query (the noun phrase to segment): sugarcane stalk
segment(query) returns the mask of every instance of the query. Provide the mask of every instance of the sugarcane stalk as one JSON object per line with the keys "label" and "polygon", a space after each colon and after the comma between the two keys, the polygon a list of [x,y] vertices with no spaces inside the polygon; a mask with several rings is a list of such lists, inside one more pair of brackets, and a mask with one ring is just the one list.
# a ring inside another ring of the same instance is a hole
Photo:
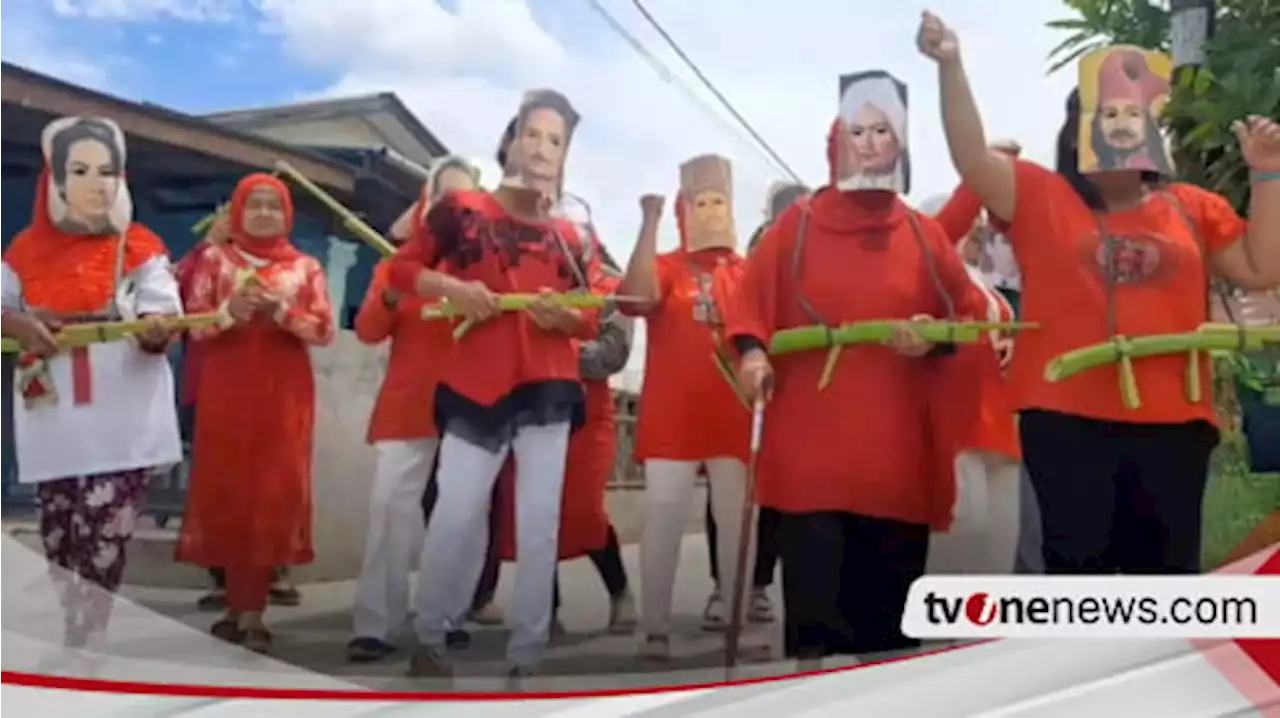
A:
{"label": "sugarcane stalk", "polygon": [[830,349],[821,375],[819,379],[818,387],[820,391],[826,388],[830,383],[833,377],[836,366],[843,349],[843,345],[836,345]]}
{"label": "sugarcane stalk", "polygon": [[988,331],[1009,332],[1032,330],[1038,328],[1039,324],[1020,322],[976,322],[908,321],[872,321],[851,323],[832,328],[816,325],[787,329],[776,332],[771,341],[769,353],[775,356],[845,345],[876,344],[890,340],[896,327],[907,325],[923,339],[933,343],[973,343],[985,340]]}
{"label": "sugarcane stalk", "polygon": [[736,372],[728,358],[718,349],[712,351],[712,359],[722,376],[733,390],[735,395],[744,408],[749,411],[752,407],[751,403],[743,394],[739,384]]}
{"label": "sugarcane stalk", "polygon": [[1187,400],[1191,403],[1199,403],[1203,397],[1201,378],[1201,370],[1202,352],[1198,349],[1191,349],[1188,353],[1188,362],[1185,372],[1184,382]]}
{"label": "sugarcane stalk", "polygon": [[205,216],[192,226],[191,232],[197,236],[202,237],[207,234],[214,221],[224,214],[228,209],[228,204],[221,204],[213,212]]}
{"label": "sugarcane stalk", "polygon": [[385,257],[393,255],[396,250],[395,246],[324,190],[283,160],[276,160],[276,172],[285,175],[327,207],[338,216],[347,230]]}
{"label": "sugarcane stalk", "polygon": [[[524,311],[532,303],[539,300],[545,300],[556,306],[580,309],[600,309],[611,303],[637,303],[645,301],[644,298],[618,295],[599,295],[582,292],[573,292],[547,295],[514,293],[499,295],[498,302],[500,312]],[[423,307],[421,317],[425,320],[448,320],[461,318],[463,314],[446,299],[436,304]],[[454,340],[460,340],[476,323],[469,319],[463,319],[453,330]]]}
{"label": "sugarcane stalk", "polygon": [[1119,388],[1122,400],[1125,406],[1130,409],[1138,409],[1142,405],[1132,359],[1132,345],[1126,337],[1122,336],[1113,337],[1113,343],[1116,348],[1119,370],[1118,374]]}
{"label": "sugarcane stalk", "polygon": [[[117,341],[142,332],[154,326],[154,320],[134,320],[117,322],[99,322],[64,325],[55,335],[58,347],[64,350]],[[161,325],[171,330],[189,330],[224,324],[230,319],[224,314],[219,312],[212,312],[178,317],[165,318]],[[0,341],[0,353],[11,354],[21,353],[23,349],[17,339],[5,338]]]}

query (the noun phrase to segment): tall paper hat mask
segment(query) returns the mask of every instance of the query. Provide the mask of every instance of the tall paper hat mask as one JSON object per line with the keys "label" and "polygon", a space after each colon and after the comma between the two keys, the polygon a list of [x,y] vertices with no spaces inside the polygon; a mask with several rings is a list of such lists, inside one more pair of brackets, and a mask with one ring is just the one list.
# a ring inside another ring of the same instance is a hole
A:
{"label": "tall paper hat mask", "polygon": [[1159,116],[1171,93],[1172,60],[1166,55],[1132,46],[1121,45],[1096,50],[1084,56],[1079,62],[1079,84],[1081,113],[1077,146],[1077,167],[1083,174],[1120,170],[1155,172],[1165,176],[1173,174],[1173,163],[1165,140],[1160,131]]}
{"label": "tall paper hat mask", "polygon": [[875,70],[841,76],[839,80],[840,96],[837,141],[833,171],[836,187],[842,191],[886,190],[904,194],[910,190],[910,165],[908,149],[908,95],[906,85],[885,71]]}
{"label": "tall paper hat mask", "polygon": [[48,211],[50,220],[60,230],[69,234],[120,234],[126,231],[132,220],[132,201],[125,179],[126,148],[124,134],[112,120],[97,118],[65,117],[50,123],[42,132],[42,150],[48,173]]}
{"label": "tall paper hat mask", "polygon": [[679,201],[676,208],[682,246],[691,251],[715,248],[736,249],[737,241],[733,215],[731,162],[727,159],[716,155],[703,155],[690,159],[681,165]]}
{"label": "tall paper hat mask", "polygon": [[579,115],[564,95],[554,90],[543,89],[526,92],[516,116],[514,137],[507,148],[502,185],[535,189],[550,197],[557,197],[560,188],[571,139],[580,119]]}

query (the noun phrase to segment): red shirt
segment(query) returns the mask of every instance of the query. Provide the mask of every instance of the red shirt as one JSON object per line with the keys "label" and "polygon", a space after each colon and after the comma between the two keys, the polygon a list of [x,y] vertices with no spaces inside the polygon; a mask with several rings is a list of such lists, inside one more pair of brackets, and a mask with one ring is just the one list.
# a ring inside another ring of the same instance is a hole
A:
{"label": "red shirt", "polygon": [[[596,255],[585,261],[582,241],[572,223],[563,220],[525,221],[511,216],[491,194],[481,191],[460,191],[446,194],[432,207],[414,235],[391,259],[388,284],[399,293],[416,296],[416,280],[423,268],[438,270],[464,281],[480,281],[495,293],[534,293],[545,287],[559,293],[572,291],[598,272]],[[483,408],[493,408],[521,387],[551,381],[580,382],[574,337],[541,329],[524,312],[505,312],[471,329],[453,348],[441,369],[439,382],[466,400]],[[597,311],[585,311],[580,338],[590,338],[596,331]]]}
{"label": "red shirt", "polygon": [[357,338],[368,344],[378,344],[390,338],[390,354],[386,371],[370,420],[367,442],[429,438],[438,434],[434,419],[434,398],[440,371],[454,343],[449,322],[422,320],[421,311],[425,301],[402,295],[393,311],[382,299],[388,287],[389,260],[384,260],[375,267],[373,279],[353,325]]}

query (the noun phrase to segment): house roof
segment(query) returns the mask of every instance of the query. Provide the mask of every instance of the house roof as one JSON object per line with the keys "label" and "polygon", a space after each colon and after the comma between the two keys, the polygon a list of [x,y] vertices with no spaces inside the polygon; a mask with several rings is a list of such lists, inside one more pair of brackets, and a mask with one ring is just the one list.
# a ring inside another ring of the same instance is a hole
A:
{"label": "house roof", "polygon": [[[204,119],[222,125],[248,131],[259,130],[267,127],[304,122],[346,118],[358,118],[367,120],[385,137],[388,133],[372,119],[382,114],[391,117],[413,141],[418,148],[394,147],[398,151],[410,155],[411,159],[422,164],[429,164],[431,159],[448,154],[448,149],[393,92],[382,92],[365,95],[221,112],[205,115]],[[387,137],[389,144],[394,144],[392,137]]]}
{"label": "house roof", "polygon": [[219,125],[198,117],[147,103],[136,103],[59,80],[7,62],[2,62],[2,102],[54,116],[86,116],[109,117],[127,134],[173,146],[190,149],[252,167],[268,170],[274,169],[278,160],[284,160],[313,182],[347,193],[354,192],[356,178],[354,169],[335,160],[284,143]]}

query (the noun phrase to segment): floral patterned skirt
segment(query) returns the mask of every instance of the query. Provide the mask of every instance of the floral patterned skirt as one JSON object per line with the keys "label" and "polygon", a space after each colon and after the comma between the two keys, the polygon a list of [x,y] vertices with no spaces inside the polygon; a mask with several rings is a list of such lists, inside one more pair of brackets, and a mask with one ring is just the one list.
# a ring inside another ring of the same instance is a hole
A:
{"label": "floral patterned skirt", "polygon": [[104,633],[110,618],[114,596],[120,585],[125,565],[125,547],[133,533],[145,499],[151,473],[148,468],[130,471],[60,479],[39,484],[37,491],[40,528],[49,568],[65,611],[67,645],[83,646],[93,635]]}

